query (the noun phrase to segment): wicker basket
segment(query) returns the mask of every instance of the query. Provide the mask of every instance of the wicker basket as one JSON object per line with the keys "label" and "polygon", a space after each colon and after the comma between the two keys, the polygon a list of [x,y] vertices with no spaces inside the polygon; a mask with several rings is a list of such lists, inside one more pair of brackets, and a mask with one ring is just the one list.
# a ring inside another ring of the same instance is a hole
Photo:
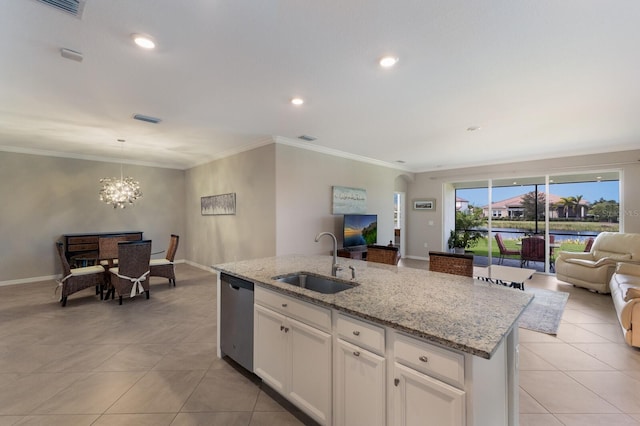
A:
{"label": "wicker basket", "polygon": [[473,255],[469,254],[459,254],[431,251],[429,254],[429,270],[432,271],[471,277],[473,276]]}

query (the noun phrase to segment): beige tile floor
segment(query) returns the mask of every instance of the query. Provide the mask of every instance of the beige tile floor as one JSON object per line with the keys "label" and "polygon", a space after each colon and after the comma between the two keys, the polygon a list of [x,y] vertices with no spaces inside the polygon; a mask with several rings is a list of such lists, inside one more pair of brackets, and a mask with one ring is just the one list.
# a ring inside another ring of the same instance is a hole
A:
{"label": "beige tile floor", "polygon": [[[0,287],[0,425],[302,425],[310,422],[250,376],[242,374],[228,363],[215,357],[216,315],[215,275],[181,263],[177,268],[177,288],[167,287],[166,280],[152,278],[151,300],[139,297],[118,306],[117,301],[101,302],[88,290],[70,297],[67,307],[62,309],[56,302],[54,281]],[[570,296],[557,337],[524,330],[520,331],[520,425],[617,425],[640,424],[640,351],[628,347],[623,341],[610,298],[557,282],[555,278],[537,274],[526,285],[570,292]],[[406,266],[425,267],[425,262],[405,261]]]}

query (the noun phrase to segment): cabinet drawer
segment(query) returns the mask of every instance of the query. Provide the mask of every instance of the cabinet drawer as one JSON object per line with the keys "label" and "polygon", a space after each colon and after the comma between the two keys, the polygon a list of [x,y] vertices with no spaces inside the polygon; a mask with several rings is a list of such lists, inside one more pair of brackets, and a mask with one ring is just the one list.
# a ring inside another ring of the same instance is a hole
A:
{"label": "cabinet drawer", "polygon": [[338,314],[337,323],[337,327],[338,337],[383,356],[385,347],[385,334],[383,328],[358,319],[353,318],[342,314]]}
{"label": "cabinet drawer", "polygon": [[98,237],[96,236],[81,236],[77,237],[68,237],[67,242],[67,244],[71,245],[78,244],[97,244],[98,242]]}
{"label": "cabinet drawer", "polygon": [[331,315],[330,310],[325,308],[268,290],[259,286],[255,286],[254,302],[270,308],[285,315],[299,320],[303,322],[326,331],[331,331]]}
{"label": "cabinet drawer", "polygon": [[427,375],[438,378],[445,382],[462,389],[464,386],[464,356],[460,354],[402,335],[396,334],[394,346],[394,350],[396,361],[402,364],[412,368]]}

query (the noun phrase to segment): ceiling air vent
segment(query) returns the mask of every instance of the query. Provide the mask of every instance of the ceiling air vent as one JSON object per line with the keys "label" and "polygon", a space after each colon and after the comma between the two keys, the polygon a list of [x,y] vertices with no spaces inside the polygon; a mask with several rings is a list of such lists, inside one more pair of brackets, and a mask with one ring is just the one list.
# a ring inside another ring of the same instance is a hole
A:
{"label": "ceiling air vent", "polygon": [[309,142],[315,141],[317,138],[312,136],[306,135],[302,135],[297,137],[300,139]]}
{"label": "ceiling air vent", "polygon": [[64,12],[68,13],[76,17],[81,18],[86,0],[36,0],[47,5]]}
{"label": "ceiling air vent", "polygon": [[135,114],[133,117],[134,119],[151,123],[156,124],[162,121],[160,118],[153,117],[140,114]]}

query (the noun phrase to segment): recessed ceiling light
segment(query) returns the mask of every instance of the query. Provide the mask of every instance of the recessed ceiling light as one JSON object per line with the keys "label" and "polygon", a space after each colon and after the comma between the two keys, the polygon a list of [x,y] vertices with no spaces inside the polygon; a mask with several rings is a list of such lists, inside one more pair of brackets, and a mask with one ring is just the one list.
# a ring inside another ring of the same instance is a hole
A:
{"label": "recessed ceiling light", "polygon": [[476,131],[481,129],[481,127],[479,126],[471,126],[467,128],[467,131]]}
{"label": "recessed ceiling light", "polygon": [[151,49],[155,48],[155,43],[153,39],[149,36],[141,34],[132,34],[132,38],[136,44],[137,45],[142,48],[147,49]]}
{"label": "recessed ceiling light", "polygon": [[298,97],[295,97],[291,99],[291,103],[294,105],[298,106],[304,104],[304,100],[302,98]]}
{"label": "recessed ceiling light", "polygon": [[392,67],[397,63],[399,59],[396,57],[390,56],[386,56],[382,58],[381,58],[379,62],[380,66],[384,68],[388,68]]}

